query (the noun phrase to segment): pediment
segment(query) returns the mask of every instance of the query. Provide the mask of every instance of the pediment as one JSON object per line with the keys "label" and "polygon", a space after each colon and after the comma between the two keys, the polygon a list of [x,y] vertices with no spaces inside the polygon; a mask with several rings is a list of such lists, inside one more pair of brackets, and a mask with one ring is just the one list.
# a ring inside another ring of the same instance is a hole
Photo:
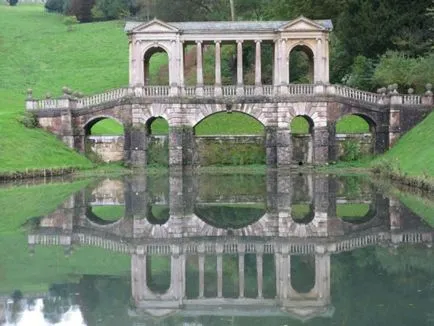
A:
{"label": "pediment", "polygon": [[141,24],[133,28],[132,31],[134,33],[172,33],[180,31],[175,27],[171,25],[157,19],[154,19],[154,20],[147,22]]}
{"label": "pediment", "polygon": [[304,17],[300,17],[280,27],[279,31],[321,31],[326,30],[326,28],[316,22],[311,20]]}

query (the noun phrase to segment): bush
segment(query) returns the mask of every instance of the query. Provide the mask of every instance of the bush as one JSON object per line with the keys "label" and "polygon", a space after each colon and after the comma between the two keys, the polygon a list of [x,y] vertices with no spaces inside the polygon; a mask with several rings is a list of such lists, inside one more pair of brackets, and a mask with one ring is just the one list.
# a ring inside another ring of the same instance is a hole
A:
{"label": "bush", "polygon": [[18,0],[7,0],[7,2],[8,2],[10,6],[16,6],[18,2]]}
{"label": "bush", "polygon": [[129,10],[127,2],[122,0],[96,0],[96,4],[92,10],[92,14],[95,20],[112,20],[121,18],[125,17],[129,15]]}
{"label": "bush", "polygon": [[26,112],[19,118],[19,122],[23,124],[25,127],[30,128],[36,128],[39,126],[37,118],[35,114],[31,112]]}
{"label": "bush", "polygon": [[63,22],[67,27],[67,31],[72,31],[73,25],[77,24],[78,22],[77,18],[74,16],[68,16],[64,18]]}
{"label": "bush", "polygon": [[45,9],[49,12],[51,12],[64,13],[64,9],[66,1],[67,0],[47,0],[47,1],[45,4]]}
{"label": "bush", "polygon": [[341,160],[346,161],[355,161],[361,158],[361,152],[360,143],[356,140],[345,140],[343,144],[343,148],[344,152],[341,158]]}

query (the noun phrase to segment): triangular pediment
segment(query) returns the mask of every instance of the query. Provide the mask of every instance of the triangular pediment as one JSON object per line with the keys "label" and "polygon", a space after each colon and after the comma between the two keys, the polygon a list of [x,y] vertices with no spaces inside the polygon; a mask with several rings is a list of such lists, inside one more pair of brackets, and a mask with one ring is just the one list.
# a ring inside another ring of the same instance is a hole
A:
{"label": "triangular pediment", "polygon": [[168,33],[178,32],[179,30],[175,27],[169,24],[157,19],[154,19],[154,20],[140,24],[132,29],[133,34],[134,33],[159,33],[170,32]]}
{"label": "triangular pediment", "polygon": [[326,28],[316,22],[302,16],[300,17],[287,23],[279,28],[280,31],[321,31],[326,30]]}

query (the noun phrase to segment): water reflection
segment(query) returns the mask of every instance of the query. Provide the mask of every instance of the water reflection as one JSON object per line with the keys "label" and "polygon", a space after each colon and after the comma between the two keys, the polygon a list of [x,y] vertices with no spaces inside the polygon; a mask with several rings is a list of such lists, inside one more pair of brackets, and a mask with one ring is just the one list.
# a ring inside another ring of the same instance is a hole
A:
{"label": "water reflection", "polygon": [[[343,262],[352,260],[345,253],[364,248],[362,252],[372,256],[376,247],[393,255],[404,245],[415,244],[431,247],[434,232],[396,200],[384,196],[367,181],[354,178],[317,175],[289,175],[271,172],[265,176],[191,176],[178,173],[156,178],[139,176],[116,180],[105,180],[74,194],[54,212],[40,219],[28,236],[29,249],[37,255],[36,245],[59,245],[64,247],[66,255],[74,255],[74,247],[91,246],[131,256],[131,275],[129,279],[82,276],[77,287],[71,290],[62,308],[56,307],[59,318],[45,325],[70,325],[61,322],[72,312],[77,316],[83,314],[86,325],[98,325],[97,319],[88,312],[98,303],[105,302],[105,309],[111,312],[111,321],[104,314],[104,325],[126,325],[138,320],[151,324],[171,325],[186,322],[207,325],[229,324],[223,318],[231,316],[233,324],[249,324],[252,318],[273,318],[263,322],[276,325],[290,317],[315,324],[318,316],[331,321],[336,310],[332,296],[332,285],[342,288],[333,279],[349,277],[341,273],[352,264]],[[22,305],[18,320],[22,323],[30,312],[44,310],[40,303],[54,303],[45,297],[45,301],[19,301]],[[11,302],[7,299],[3,319],[12,320]],[[72,299],[74,293],[79,293],[79,306]],[[332,257],[341,257],[334,262],[338,268],[333,269]],[[81,325],[77,318],[72,325]],[[373,260],[366,258],[367,266]],[[358,275],[356,271],[347,275]]]}

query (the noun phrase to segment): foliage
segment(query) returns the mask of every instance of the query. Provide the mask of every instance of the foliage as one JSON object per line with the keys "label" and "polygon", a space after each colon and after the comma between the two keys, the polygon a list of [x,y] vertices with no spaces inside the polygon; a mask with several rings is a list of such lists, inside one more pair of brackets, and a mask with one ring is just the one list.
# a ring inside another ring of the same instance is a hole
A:
{"label": "foliage", "polygon": [[343,142],[343,146],[344,152],[341,158],[340,159],[344,161],[355,161],[361,158],[361,152],[360,143],[356,140],[351,140],[346,140]]}
{"label": "foliage", "polygon": [[20,117],[19,121],[27,128],[34,128],[38,127],[38,121],[36,115],[32,112],[26,112]]}
{"label": "foliage", "polygon": [[11,6],[16,6],[18,2],[18,0],[6,0],[9,4]]}
{"label": "foliage", "polygon": [[372,90],[372,77],[374,70],[374,65],[373,60],[359,54],[354,60],[349,74],[345,76],[343,82],[347,85],[354,88],[365,89]]}
{"label": "foliage", "polygon": [[63,21],[63,23],[67,26],[67,30],[70,31],[72,31],[73,25],[77,24],[78,22],[77,18],[74,16],[66,16]]}
{"label": "foliage", "polygon": [[78,21],[82,23],[91,22],[92,20],[92,14],[91,10],[95,3],[95,0],[70,0],[70,7],[69,7],[71,14],[75,15]]}
{"label": "foliage", "polygon": [[129,15],[129,9],[128,2],[124,0],[96,0],[95,5],[92,9],[92,14],[94,19],[99,20],[108,20],[119,19]]}
{"label": "foliage", "polygon": [[49,12],[65,13],[64,12],[65,5],[67,1],[67,0],[47,0],[44,5],[46,10]]}

